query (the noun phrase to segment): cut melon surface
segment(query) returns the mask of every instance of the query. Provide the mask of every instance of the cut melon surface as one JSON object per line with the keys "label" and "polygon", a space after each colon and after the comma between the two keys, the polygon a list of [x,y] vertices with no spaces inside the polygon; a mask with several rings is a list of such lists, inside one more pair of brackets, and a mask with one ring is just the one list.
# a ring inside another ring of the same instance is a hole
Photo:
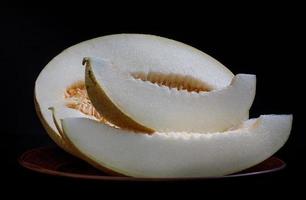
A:
{"label": "cut melon surface", "polygon": [[235,126],[248,118],[249,110],[255,97],[256,79],[255,75],[240,74],[236,75],[228,86],[223,88],[210,91],[204,82],[187,75],[177,74],[164,74],[160,71],[144,72],[131,72],[124,70],[108,61],[99,59],[87,58],[83,61],[86,65],[86,88],[91,101],[99,113],[112,123],[117,125],[123,127],[144,132],[152,132],[157,131],[164,132],[175,131],[198,132],[210,132],[223,131]]}
{"label": "cut melon surface", "polygon": [[238,129],[224,132],[208,133],[207,134],[179,132],[161,133],[157,132],[151,135],[145,134],[138,134],[125,130],[113,128],[107,125],[85,118],[67,118],[62,120],[63,133],[71,145],[79,151],[79,157],[100,168],[109,169],[118,173],[135,177],[200,177],[221,176],[237,172],[259,163],[273,155],[286,141],[290,133],[292,120],[292,115],[263,115],[258,118],[249,120],[240,125]]}

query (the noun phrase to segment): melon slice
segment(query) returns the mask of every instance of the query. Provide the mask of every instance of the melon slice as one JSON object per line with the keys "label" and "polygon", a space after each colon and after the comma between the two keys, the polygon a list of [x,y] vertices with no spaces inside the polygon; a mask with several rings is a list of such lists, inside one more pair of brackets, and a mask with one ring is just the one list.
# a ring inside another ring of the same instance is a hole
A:
{"label": "melon slice", "polygon": [[192,76],[185,74],[178,74],[172,73],[166,74],[159,71],[151,71],[147,72],[130,70],[125,70],[109,61],[91,58],[87,58],[83,60],[86,65],[86,88],[91,101],[99,113],[112,123],[118,126],[142,132],[152,132],[156,131],[165,132],[173,131],[202,132],[210,132],[223,131],[240,123],[248,118],[249,110],[254,100],[256,84],[256,79],[255,75],[240,74],[236,75],[228,86],[220,89],[214,89],[202,79],[197,79]]}
{"label": "melon slice", "polygon": [[256,119],[251,119],[242,123],[237,129],[228,131],[204,134],[200,133],[173,132],[165,133],[157,132],[151,135],[147,134],[137,134],[126,130],[118,129],[109,126],[86,118],[67,118],[62,120],[63,134],[71,146],[73,146],[79,157],[101,169],[105,169],[129,176],[138,177],[151,177],[155,178],[176,177],[198,177],[221,176],[237,172],[259,163],[274,154],[286,141],[289,135],[291,129],[292,119],[292,115],[264,115]]}
{"label": "melon slice", "polygon": [[87,96],[84,84],[84,80],[85,67],[82,66],[82,59],[87,56],[90,56],[112,60],[118,66],[123,70],[146,71],[152,70],[167,73],[173,72],[173,73],[194,75],[196,79],[205,80],[211,88],[222,88],[228,86],[234,75],[225,67],[220,63],[206,54],[194,48],[179,42],[157,36],[137,34],[116,34],[97,38],[80,43],[65,50],[50,61],[46,67],[42,70],[37,79],[35,85],[35,104],[36,110],[41,121],[51,138],[61,147],[69,151],[66,142],[56,128],[50,114],[49,107],[58,107],[57,110],[61,118],[72,117],[81,117],[85,115],[88,117],[93,117],[97,120],[104,120],[95,111]]}

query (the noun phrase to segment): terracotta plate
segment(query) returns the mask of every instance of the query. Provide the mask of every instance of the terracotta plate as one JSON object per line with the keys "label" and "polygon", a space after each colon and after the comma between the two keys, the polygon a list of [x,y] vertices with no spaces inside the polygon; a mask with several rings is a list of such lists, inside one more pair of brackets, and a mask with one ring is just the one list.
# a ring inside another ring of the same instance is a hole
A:
{"label": "terracotta plate", "polygon": [[94,168],[80,159],[76,158],[56,147],[42,147],[29,150],[23,153],[18,160],[21,165],[26,168],[34,171],[51,175],[85,179],[106,180],[131,181],[165,181],[197,179],[206,179],[229,178],[247,176],[251,176],[275,172],[284,169],[286,165],[283,161],[275,157],[272,157],[257,165],[253,167],[235,174],[229,175],[222,177],[196,178],[167,178],[163,179],[159,178],[138,178],[119,176],[114,176],[108,175]]}

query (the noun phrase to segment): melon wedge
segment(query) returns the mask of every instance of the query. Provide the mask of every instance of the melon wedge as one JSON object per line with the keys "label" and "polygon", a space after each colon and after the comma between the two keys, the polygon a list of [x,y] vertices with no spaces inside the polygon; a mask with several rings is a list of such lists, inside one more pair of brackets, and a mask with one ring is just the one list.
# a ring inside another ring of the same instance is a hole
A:
{"label": "melon wedge", "polygon": [[125,70],[109,61],[91,58],[87,58],[83,60],[86,65],[86,76],[85,81],[88,94],[90,99],[97,111],[109,121],[117,126],[139,131],[151,133],[155,131],[166,132],[173,131],[202,132],[209,132],[224,131],[231,127],[235,126],[248,118],[248,113],[254,99],[256,84],[256,75],[239,74],[235,76],[227,87],[210,91],[204,91],[207,86],[204,80],[195,79],[191,76],[176,74],[165,74],[160,71],[140,72]]}
{"label": "melon wedge", "polygon": [[[86,69],[82,65],[82,59],[87,56],[107,59],[111,60],[124,70],[128,69],[136,71],[162,71],[166,73],[174,72],[175,73],[185,73],[190,75],[195,74],[195,78],[206,80],[208,85],[212,88],[223,88],[230,84],[233,74],[225,67],[220,63],[208,55],[192,47],[176,41],[152,35],[132,34],[117,34],[97,38],[80,43],[65,50],[50,61],[44,68],[39,75],[35,84],[35,95],[34,100],[37,113],[46,130],[52,139],[62,148],[69,151],[65,141],[54,125],[52,118],[48,109],[50,107],[59,107],[56,109],[61,118],[72,117],[83,117],[82,113],[78,110],[72,109],[68,106],[72,98],[65,98],[68,89],[77,84],[85,81],[84,74]],[[91,106],[89,102],[85,102],[86,106]],[[75,100],[80,101],[80,98]],[[90,115],[85,116],[90,118]]]}
{"label": "melon wedge", "polygon": [[85,118],[67,118],[62,120],[63,134],[67,140],[78,152],[78,156],[97,167],[101,169],[108,169],[115,172],[129,176],[138,177],[166,178],[167,177],[198,177],[221,176],[237,172],[259,163],[272,155],[283,146],[287,139],[291,129],[292,119],[292,115],[263,115],[256,119],[251,119],[241,124],[237,129],[229,131],[204,134],[198,133],[175,132],[165,133],[157,132],[151,135],[147,134],[138,134],[124,130],[113,128],[107,125]]}

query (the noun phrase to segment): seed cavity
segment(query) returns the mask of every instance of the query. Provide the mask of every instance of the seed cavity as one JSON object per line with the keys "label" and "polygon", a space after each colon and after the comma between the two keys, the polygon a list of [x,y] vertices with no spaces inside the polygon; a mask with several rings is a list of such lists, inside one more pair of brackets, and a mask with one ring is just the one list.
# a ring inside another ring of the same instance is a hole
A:
{"label": "seed cavity", "polygon": [[166,74],[158,72],[151,72],[147,73],[141,72],[132,72],[131,75],[134,79],[151,82],[151,83],[156,84],[160,86],[165,86],[169,88],[170,89],[176,89],[179,91],[183,90],[187,90],[189,92],[194,92],[198,93],[203,92],[208,92],[212,90],[213,89],[200,80],[197,79],[191,76],[188,76],[177,74],[172,73]]}
{"label": "seed cavity", "polygon": [[90,100],[87,93],[84,81],[78,81],[67,88],[63,97],[69,102],[65,105],[69,108],[77,110],[81,112],[86,115],[91,116],[95,118],[99,121],[105,122],[105,120],[96,110]]}

